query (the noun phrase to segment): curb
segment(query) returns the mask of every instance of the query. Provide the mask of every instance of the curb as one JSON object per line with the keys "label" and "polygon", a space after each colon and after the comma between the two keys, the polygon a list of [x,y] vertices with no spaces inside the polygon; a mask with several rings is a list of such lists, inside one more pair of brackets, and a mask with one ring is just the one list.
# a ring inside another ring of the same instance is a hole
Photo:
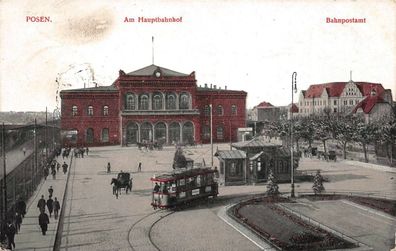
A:
{"label": "curb", "polygon": [[71,155],[71,159],[70,160],[68,173],[67,175],[65,188],[63,196],[61,210],[59,215],[59,219],[57,225],[54,243],[53,246],[53,251],[57,251],[60,250],[62,236],[64,220],[65,211],[66,205],[67,195],[69,180],[73,162],[73,155]]}

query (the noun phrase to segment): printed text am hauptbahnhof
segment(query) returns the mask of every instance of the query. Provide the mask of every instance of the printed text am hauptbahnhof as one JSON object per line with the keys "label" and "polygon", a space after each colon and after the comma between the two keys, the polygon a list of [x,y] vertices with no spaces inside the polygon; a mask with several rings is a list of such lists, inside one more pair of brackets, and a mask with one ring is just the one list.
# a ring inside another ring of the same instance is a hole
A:
{"label": "printed text am hauptbahnhof", "polygon": [[141,17],[133,18],[129,17],[125,17],[124,20],[124,22],[129,22],[148,23],[179,23],[183,22],[182,17],[157,17],[153,18]]}

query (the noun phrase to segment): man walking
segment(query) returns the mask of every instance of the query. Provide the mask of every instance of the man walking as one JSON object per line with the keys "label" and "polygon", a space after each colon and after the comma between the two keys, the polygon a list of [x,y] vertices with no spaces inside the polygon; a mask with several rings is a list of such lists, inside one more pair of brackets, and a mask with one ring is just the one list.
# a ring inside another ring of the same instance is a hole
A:
{"label": "man walking", "polygon": [[39,224],[41,228],[42,232],[42,235],[46,235],[46,232],[48,228],[48,224],[51,222],[49,222],[49,218],[48,216],[45,212],[41,212],[41,214],[39,216]]}
{"label": "man walking", "polygon": [[66,174],[68,167],[68,165],[64,162],[62,166],[63,170],[63,173]]}
{"label": "man walking", "polygon": [[54,191],[52,186],[50,186],[48,190],[49,194],[49,197],[52,197]]}
{"label": "man walking", "polygon": [[60,204],[58,200],[57,201],[57,197],[55,197],[54,200],[54,206],[53,204],[54,208],[54,216],[56,220],[58,217],[58,213],[60,209]]}
{"label": "man walking", "polygon": [[15,226],[12,224],[10,220],[8,220],[6,228],[6,234],[8,241],[8,246],[7,248],[11,250],[14,248],[15,250],[15,244],[14,239],[16,232]]}
{"label": "man walking", "polygon": [[48,198],[46,205],[47,203],[48,212],[49,210],[49,214],[50,218],[52,216],[53,208],[54,201],[52,199],[50,195],[49,200]]}
{"label": "man walking", "polygon": [[37,207],[39,208],[40,212],[45,212],[46,202],[44,198],[44,196],[43,194],[41,198],[38,202]]}
{"label": "man walking", "polygon": [[22,221],[22,215],[20,213],[16,212],[15,219],[15,224],[16,232],[17,234],[20,230],[20,228]]}
{"label": "man walking", "polygon": [[140,162],[139,161],[138,168],[138,172],[141,172],[142,163]]}

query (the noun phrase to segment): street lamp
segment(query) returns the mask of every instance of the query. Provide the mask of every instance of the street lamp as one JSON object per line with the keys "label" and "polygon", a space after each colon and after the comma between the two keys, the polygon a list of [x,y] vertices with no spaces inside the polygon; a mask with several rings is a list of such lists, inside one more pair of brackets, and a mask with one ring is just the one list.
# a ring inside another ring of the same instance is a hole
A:
{"label": "street lamp", "polygon": [[212,104],[210,104],[210,135],[211,151],[211,168],[213,168],[213,119]]}
{"label": "street lamp", "polygon": [[294,184],[294,167],[293,148],[293,96],[295,92],[297,92],[296,78],[297,74],[296,72],[293,72],[292,77],[292,99],[290,113],[291,111],[290,120],[290,142],[291,162],[291,197],[293,198],[295,197]]}

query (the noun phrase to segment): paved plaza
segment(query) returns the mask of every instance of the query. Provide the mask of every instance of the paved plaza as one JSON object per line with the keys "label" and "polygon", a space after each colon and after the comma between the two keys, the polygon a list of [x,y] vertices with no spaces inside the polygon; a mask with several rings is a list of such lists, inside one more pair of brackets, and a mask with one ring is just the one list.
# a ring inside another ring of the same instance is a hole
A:
{"label": "paved plaza", "polygon": [[[150,179],[155,174],[171,170],[175,147],[166,147],[161,151],[141,151],[134,147],[111,146],[91,148],[88,156],[74,159],[70,171],[70,177],[67,194],[64,222],[62,230],[61,250],[155,250],[151,243],[156,245],[162,250],[260,250],[261,248],[251,241],[217,215],[228,205],[248,196],[263,193],[266,189],[265,185],[219,187],[219,198],[207,204],[174,213],[163,218],[164,211],[155,213],[150,204],[152,187]],[[308,172],[321,169],[323,175],[331,181],[324,184],[327,191],[366,193],[396,198],[394,193],[396,173],[385,170],[376,170],[353,163],[345,162],[327,162],[314,159],[302,159],[299,169]],[[132,173],[133,181],[132,193],[127,194],[123,191],[118,199],[112,194],[111,179],[121,171]],[[185,149],[186,157],[193,159],[197,163],[211,163],[209,144]],[[296,183],[296,193],[311,192],[312,183]],[[290,191],[290,184],[280,184],[280,191],[286,193]],[[220,150],[229,150],[229,145],[224,144],[214,146]],[[361,216],[367,220],[367,226],[376,222],[369,217]],[[112,167],[111,173],[106,173],[106,166],[109,161]],[[142,172],[137,172],[138,162],[142,162]],[[366,234],[376,235],[375,232],[368,233],[364,230]],[[353,210],[349,209],[348,214],[353,214]],[[219,165],[214,157],[214,165]],[[329,221],[334,216],[329,213]],[[21,245],[16,238],[17,247]],[[151,224],[159,219],[155,225]],[[355,236],[360,234],[351,232]],[[391,220],[387,221],[392,224]]]}

